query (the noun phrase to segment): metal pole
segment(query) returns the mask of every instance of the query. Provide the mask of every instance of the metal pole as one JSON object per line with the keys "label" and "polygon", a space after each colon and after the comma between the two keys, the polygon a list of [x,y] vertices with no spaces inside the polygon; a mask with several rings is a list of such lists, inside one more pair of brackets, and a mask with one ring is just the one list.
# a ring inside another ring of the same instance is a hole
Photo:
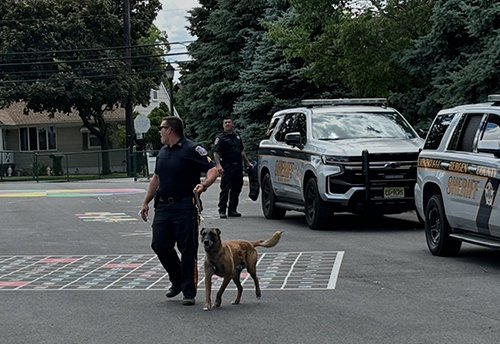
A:
{"label": "metal pole", "polygon": [[[125,56],[125,61],[128,74],[132,71],[131,65],[131,35],[130,12],[130,0],[124,0],[124,34]],[[133,152],[132,150],[134,142],[133,137],[133,121],[132,114],[133,112],[131,100],[127,100],[125,107],[126,127],[126,142],[129,153],[127,168],[127,172],[130,177],[132,170],[132,158]]]}
{"label": "metal pole", "polygon": [[173,81],[171,80],[169,80],[170,88],[170,115],[173,116],[174,116],[174,106],[173,89]]}

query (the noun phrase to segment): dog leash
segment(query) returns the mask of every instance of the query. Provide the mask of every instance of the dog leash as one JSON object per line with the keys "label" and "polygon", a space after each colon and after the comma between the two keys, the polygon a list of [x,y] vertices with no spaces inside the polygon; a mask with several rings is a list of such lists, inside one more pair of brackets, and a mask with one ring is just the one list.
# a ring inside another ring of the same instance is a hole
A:
{"label": "dog leash", "polygon": [[200,221],[199,224],[199,228],[204,228],[204,219],[202,215],[201,214],[203,210],[202,204],[201,201],[200,196],[198,193],[194,192],[194,194],[196,205],[197,210]]}

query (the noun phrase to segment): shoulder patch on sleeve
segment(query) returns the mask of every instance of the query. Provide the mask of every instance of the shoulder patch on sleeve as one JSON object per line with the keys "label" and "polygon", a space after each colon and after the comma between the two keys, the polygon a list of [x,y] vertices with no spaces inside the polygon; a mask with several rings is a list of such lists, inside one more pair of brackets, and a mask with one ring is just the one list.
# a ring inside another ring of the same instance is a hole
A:
{"label": "shoulder patch on sleeve", "polygon": [[217,145],[219,141],[219,137],[218,136],[215,140],[215,143],[213,144]]}
{"label": "shoulder patch on sleeve", "polygon": [[200,147],[199,145],[195,147],[195,151],[201,156],[207,156],[208,153],[207,153],[206,149],[201,146]]}

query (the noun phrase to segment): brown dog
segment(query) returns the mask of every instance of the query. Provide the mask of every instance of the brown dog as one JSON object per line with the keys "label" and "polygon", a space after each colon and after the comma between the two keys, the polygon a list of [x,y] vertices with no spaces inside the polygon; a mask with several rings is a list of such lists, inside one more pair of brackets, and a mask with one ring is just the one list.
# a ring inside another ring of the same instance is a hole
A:
{"label": "brown dog", "polygon": [[282,232],[277,230],[268,240],[252,241],[240,240],[222,241],[220,237],[220,230],[217,228],[203,228],[201,231],[201,241],[204,247],[206,254],[204,263],[205,277],[205,303],[204,310],[211,310],[212,306],[211,301],[211,281],[214,274],[223,278],[223,282],[216,296],[214,307],[221,307],[222,295],[231,279],[232,278],[237,287],[237,295],[232,304],[239,304],[243,289],[240,280],[240,273],[245,268],[254,280],[256,296],[259,300],[261,296],[261,291],[256,273],[256,269],[258,254],[254,247],[258,246],[267,247],[273,247],[279,242]]}

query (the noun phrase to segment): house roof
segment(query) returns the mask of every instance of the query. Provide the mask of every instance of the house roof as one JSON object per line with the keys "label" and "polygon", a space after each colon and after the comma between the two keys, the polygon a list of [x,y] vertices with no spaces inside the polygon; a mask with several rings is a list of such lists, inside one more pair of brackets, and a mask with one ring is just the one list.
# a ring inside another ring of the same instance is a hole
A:
{"label": "house roof", "polygon": [[[42,124],[58,124],[83,123],[77,112],[73,110],[70,114],[56,113],[53,118],[49,118],[48,112],[37,113],[30,110],[29,115],[25,115],[23,111],[25,107],[25,103],[19,102],[21,103],[15,103],[7,108],[0,109],[0,125],[11,126],[31,125]],[[104,114],[104,118],[108,121],[125,121],[125,108],[119,108],[112,111],[106,111]]]}

